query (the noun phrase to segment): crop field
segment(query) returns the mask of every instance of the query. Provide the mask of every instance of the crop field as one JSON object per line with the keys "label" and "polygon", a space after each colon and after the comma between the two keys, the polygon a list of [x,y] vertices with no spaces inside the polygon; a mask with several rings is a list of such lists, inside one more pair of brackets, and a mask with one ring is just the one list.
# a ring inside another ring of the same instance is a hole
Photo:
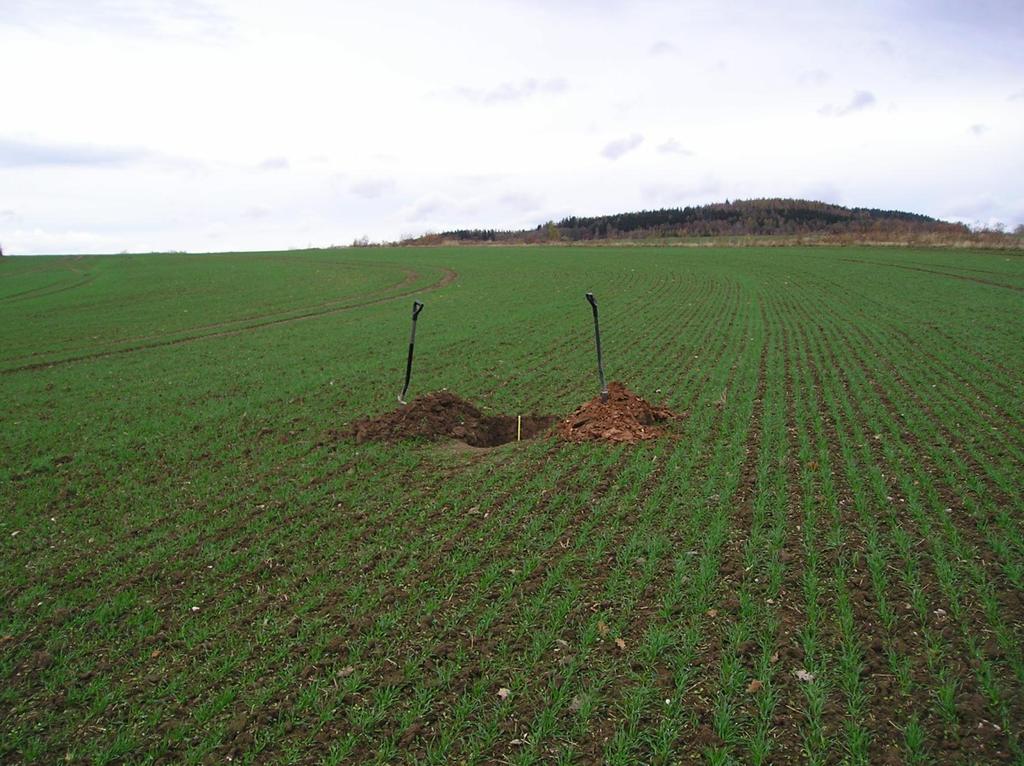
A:
{"label": "crop field", "polygon": [[[866,248],[468,248],[0,259],[0,764],[287,764],[969,764],[1024,762],[1024,253]],[[606,372],[649,401],[683,413],[662,438],[634,445],[570,444],[551,435],[481,450],[445,441],[354,442],[351,422],[395,409],[404,371],[412,300],[422,300],[410,397],[448,388],[489,413],[566,416],[598,391],[588,290],[599,299]]]}

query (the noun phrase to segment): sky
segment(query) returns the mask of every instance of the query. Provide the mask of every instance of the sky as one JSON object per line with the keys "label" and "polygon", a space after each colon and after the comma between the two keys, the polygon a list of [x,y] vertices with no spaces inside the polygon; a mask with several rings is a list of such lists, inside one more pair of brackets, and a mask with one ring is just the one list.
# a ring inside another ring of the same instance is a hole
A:
{"label": "sky", "polygon": [[0,0],[0,247],[11,254],[264,250],[349,244],[356,238],[385,241],[453,228],[523,228],[570,215],[591,215],[759,197],[794,197],[922,213],[949,220],[1013,227],[1024,222],[1024,4],[1019,0],[773,1],[482,0],[422,2],[395,0],[296,0],[263,4],[248,0]]}

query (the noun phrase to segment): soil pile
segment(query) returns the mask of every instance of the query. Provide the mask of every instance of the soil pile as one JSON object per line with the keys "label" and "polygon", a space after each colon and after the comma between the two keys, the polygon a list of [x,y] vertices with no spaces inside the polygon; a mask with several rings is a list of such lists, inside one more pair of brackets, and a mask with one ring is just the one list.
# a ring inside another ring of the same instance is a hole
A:
{"label": "soil pile", "polygon": [[604,441],[620,443],[633,443],[658,437],[663,431],[655,425],[679,417],[669,409],[652,405],[632,392],[619,382],[611,382],[609,386],[609,397],[607,402],[602,402],[600,395],[583,405],[559,424],[558,431],[561,437],[571,442]]}
{"label": "soil pile", "polygon": [[[392,442],[410,438],[435,439],[447,436],[477,447],[491,447],[517,440],[518,417],[505,415],[490,416],[482,414],[475,406],[449,391],[439,391],[422,396],[395,410],[375,418],[364,418],[353,423],[351,433],[357,443],[372,441]],[[539,435],[556,421],[555,416],[522,416],[521,437],[524,441]]]}

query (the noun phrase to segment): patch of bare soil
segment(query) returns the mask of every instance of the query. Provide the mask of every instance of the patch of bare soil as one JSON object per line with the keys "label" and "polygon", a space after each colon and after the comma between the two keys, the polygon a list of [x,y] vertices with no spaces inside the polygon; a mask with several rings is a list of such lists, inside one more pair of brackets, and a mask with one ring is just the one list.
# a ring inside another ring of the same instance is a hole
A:
{"label": "patch of bare soil", "polygon": [[411,438],[435,439],[449,437],[475,447],[491,447],[517,440],[517,435],[525,440],[541,435],[558,419],[554,416],[530,415],[521,417],[521,434],[519,434],[520,422],[517,416],[503,415],[484,415],[473,405],[450,391],[438,391],[417,398],[393,411],[374,418],[364,418],[353,423],[350,432],[358,444],[373,441],[393,442]]}
{"label": "patch of bare soil", "polygon": [[666,407],[652,405],[632,392],[619,382],[609,383],[609,395],[607,403],[602,401],[600,395],[583,405],[559,424],[558,433],[565,440],[574,442],[603,441],[618,443],[634,443],[655,438],[663,434],[663,429],[657,425],[681,417]]}

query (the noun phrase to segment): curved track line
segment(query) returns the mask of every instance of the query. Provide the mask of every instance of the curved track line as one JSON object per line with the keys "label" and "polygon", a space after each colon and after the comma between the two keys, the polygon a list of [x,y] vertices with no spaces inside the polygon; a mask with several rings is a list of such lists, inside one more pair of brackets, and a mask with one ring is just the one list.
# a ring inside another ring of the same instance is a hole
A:
{"label": "curved track line", "polygon": [[0,301],[8,302],[6,301],[17,302],[23,300],[29,300],[56,294],[84,286],[95,280],[95,276],[85,272],[83,278],[78,281],[71,284],[65,284],[61,282],[57,282],[41,287],[16,293],[0,298]]}
{"label": "curved track line", "polygon": [[[295,308],[291,310],[282,309],[243,316],[235,319],[183,327],[175,331],[123,337],[119,339],[92,345],[115,346],[127,343],[134,343],[138,345],[147,345],[140,342],[180,338],[183,333],[191,333],[195,335],[204,335],[200,331],[226,327],[289,314],[296,311],[302,312],[344,307],[344,298]],[[409,269],[400,269],[406,277],[400,282],[369,292],[371,296],[386,291],[405,288],[413,284],[421,275]],[[13,363],[23,359],[36,358],[59,352],[49,351],[40,351],[11,357],[4,361]],[[89,349],[88,345],[84,347],[65,347],[64,351],[70,353]],[[102,351],[91,351],[90,354],[102,353]]]}
{"label": "curved track line", "polygon": [[942,271],[935,270],[914,266],[870,261],[846,258],[843,258],[842,261],[853,263],[866,264],[896,268],[945,276],[961,280],[974,282],[1020,292],[1024,292],[1024,287],[1016,286],[969,276]]}
{"label": "curved track line", "polygon": [[[390,295],[363,301],[339,307],[322,308],[293,316],[269,319],[237,329],[188,336],[106,351],[92,353],[46,362],[41,362],[0,370],[0,374],[7,374],[53,367],[75,362],[102,358],[152,349],[185,344],[204,339],[230,336],[268,327],[316,318],[384,302],[418,293],[436,291],[453,283],[458,277],[458,273],[448,268],[443,268],[444,274],[438,281],[422,288],[406,290]],[[410,277],[398,284],[399,287],[410,283]]]}
{"label": "curved track line", "polygon": [[[271,317],[276,317],[296,311],[316,310],[339,306],[345,299],[339,299],[295,308],[290,311],[282,309],[243,316],[235,319],[183,327],[176,331],[123,337],[119,339],[92,345],[94,349],[96,345],[109,347],[123,344],[180,337],[182,333],[197,333],[197,331],[229,326]],[[420,275],[410,269],[397,267],[406,276],[403,281],[369,292],[371,296],[384,291],[404,288],[412,284]],[[0,361],[12,363],[59,353],[54,351],[37,351],[26,354],[20,354]],[[333,266],[352,266],[359,265],[371,267],[386,268],[387,264],[369,261],[352,261],[338,262],[328,261]],[[90,345],[75,347],[68,347],[62,350],[66,353],[88,351]],[[89,272],[82,272],[72,267],[67,267],[72,271],[89,276]],[[63,288],[67,289],[84,284],[83,282]],[[21,367],[33,364],[27,361]],[[261,258],[268,259],[274,256],[261,256]],[[89,351],[91,355],[102,351]],[[96,277],[90,277],[87,281],[92,281]],[[54,293],[62,291],[55,289]],[[36,288],[32,291],[44,289]]]}

